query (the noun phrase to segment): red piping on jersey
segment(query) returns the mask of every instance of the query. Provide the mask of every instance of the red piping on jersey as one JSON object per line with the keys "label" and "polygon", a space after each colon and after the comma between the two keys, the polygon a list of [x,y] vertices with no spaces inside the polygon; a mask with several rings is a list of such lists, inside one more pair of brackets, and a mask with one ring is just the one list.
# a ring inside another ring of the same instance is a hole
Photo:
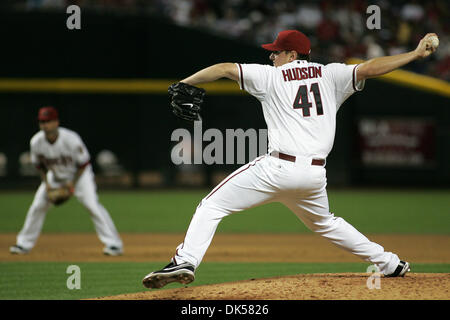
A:
{"label": "red piping on jersey", "polygon": [[245,90],[244,86],[243,75],[242,66],[239,64],[238,63],[240,74],[241,86],[242,90]]}
{"label": "red piping on jersey", "polygon": [[178,264],[176,260],[175,256],[178,255],[178,249],[176,249],[175,255],[174,255],[172,259],[173,259],[173,261],[175,264],[176,266]]}
{"label": "red piping on jersey", "polygon": [[211,196],[224,185],[224,184],[237,175],[250,168],[250,167],[255,165],[257,161],[258,161],[264,158],[262,157],[260,158],[255,160],[254,163],[249,164],[247,167],[240,171],[236,173],[230,177],[226,180],[208,195],[205,199],[205,200],[209,198]]}
{"label": "red piping on jersey", "polygon": [[83,164],[78,166],[79,169],[85,168],[89,163],[90,165],[90,161],[87,161],[87,162]]}
{"label": "red piping on jersey", "polygon": [[352,83],[354,91],[358,91],[356,87],[356,81],[355,83],[356,77],[356,69],[359,64],[355,66],[352,74]]}

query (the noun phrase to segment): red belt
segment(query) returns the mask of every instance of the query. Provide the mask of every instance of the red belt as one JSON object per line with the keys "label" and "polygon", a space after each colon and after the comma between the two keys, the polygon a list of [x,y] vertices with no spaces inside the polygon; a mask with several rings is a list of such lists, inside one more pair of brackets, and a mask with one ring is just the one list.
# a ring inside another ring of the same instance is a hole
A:
{"label": "red belt", "polygon": [[[280,159],[292,162],[295,162],[297,157],[275,151],[274,151],[270,153],[271,156],[276,157]],[[311,165],[324,166],[325,164],[325,159],[312,159]]]}

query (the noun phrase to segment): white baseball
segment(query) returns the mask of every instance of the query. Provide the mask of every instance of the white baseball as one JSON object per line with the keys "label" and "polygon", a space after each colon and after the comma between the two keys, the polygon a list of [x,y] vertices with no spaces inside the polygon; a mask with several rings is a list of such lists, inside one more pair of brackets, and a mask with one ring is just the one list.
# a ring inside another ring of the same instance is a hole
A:
{"label": "white baseball", "polygon": [[433,35],[434,36],[431,36],[428,38],[431,42],[432,47],[435,49],[437,48],[439,44],[439,40],[438,37]]}

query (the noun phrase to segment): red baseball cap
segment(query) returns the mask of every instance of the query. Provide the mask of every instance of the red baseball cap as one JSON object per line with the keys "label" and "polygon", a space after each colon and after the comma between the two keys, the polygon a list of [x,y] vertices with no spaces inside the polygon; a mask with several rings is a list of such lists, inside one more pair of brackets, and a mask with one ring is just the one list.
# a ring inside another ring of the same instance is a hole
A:
{"label": "red baseball cap", "polygon": [[46,121],[57,120],[59,119],[57,110],[53,107],[51,106],[47,106],[39,109],[38,118],[39,121]]}
{"label": "red baseball cap", "polygon": [[296,30],[285,30],[280,32],[274,42],[269,44],[263,44],[262,47],[267,50],[271,51],[294,50],[301,54],[310,54],[310,41],[308,37],[302,33]]}

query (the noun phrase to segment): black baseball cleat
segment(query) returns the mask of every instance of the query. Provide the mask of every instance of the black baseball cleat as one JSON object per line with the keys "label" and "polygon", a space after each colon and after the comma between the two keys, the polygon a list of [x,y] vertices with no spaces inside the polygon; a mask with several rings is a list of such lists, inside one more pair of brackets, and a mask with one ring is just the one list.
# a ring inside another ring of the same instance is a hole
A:
{"label": "black baseball cleat", "polygon": [[23,248],[23,247],[16,244],[16,245],[10,247],[9,250],[11,254],[19,254],[23,255],[24,254],[28,254],[30,250],[28,249]]}
{"label": "black baseball cleat", "polygon": [[121,248],[113,246],[108,246],[110,247],[104,247],[103,251],[104,255],[115,256],[119,256],[123,254],[123,250]]}
{"label": "black baseball cleat", "polygon": [[409,263],[404,261],[400,261],[396,269],[392,274],[386,275],[384,276],[387,277],[404,277],[406,273],[410,271],[410,265]]}
{"label": "black baseball cleat", "polygon": [[183,284],[187,284],[192,282],[195,278],[194,271],[195,273],[195,268],[192,264],[188,263],[183,263],[178,265],[172,262],[165,267],[161,270],[156,271],[152,272],[145,276],[142,281],[143,285],[147,288],[161,288],[170,283],[174,282],[178,282]]}

